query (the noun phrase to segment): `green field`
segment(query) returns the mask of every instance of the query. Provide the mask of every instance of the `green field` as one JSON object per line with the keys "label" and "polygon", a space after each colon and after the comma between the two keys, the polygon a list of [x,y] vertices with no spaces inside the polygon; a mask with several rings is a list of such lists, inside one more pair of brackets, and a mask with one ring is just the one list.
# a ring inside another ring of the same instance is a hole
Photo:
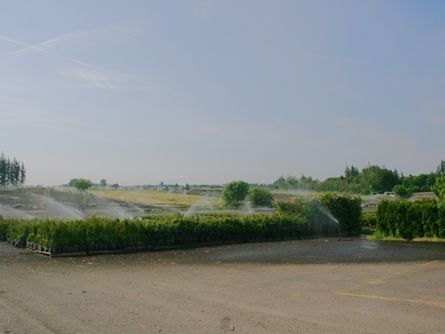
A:
{"label": "green field", "polygon": [[200,201],[205,200],[209,202],[214,207],[219,207],[222,205],[222,201],[219,197],[196,194],[192,194],[172,192],[160,191],[138,190],[92,190],[91,193],[98,196],[113,200],[125,202],[129,202],[146,205],[175,207],[180,208],[187,208]]}

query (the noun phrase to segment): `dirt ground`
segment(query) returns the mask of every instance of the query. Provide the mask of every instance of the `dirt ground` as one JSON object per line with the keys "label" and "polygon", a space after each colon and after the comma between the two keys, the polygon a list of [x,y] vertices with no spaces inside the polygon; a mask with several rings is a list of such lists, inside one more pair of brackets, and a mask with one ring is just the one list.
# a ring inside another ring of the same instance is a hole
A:
{"label": "dirt ground", "polygon": [[0,242],[0,333],[243,333],[445,333],[445,244],[393,243],[358,240],[319,239],[313,240],[249,244],[188,250],[76,258],[50,258],[15,249]]}

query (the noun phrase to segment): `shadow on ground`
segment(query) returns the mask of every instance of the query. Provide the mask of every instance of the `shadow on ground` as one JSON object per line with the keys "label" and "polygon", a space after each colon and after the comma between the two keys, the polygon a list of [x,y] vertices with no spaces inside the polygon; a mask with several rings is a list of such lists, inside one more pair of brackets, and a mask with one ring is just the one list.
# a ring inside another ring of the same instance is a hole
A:
{"label": "shadow on ground", "polygon": [[[152,262],[158,263],[195,264],[218,263],[247,263],[284,264],[360,263],[405,262],[431,260],[445,260],[445,243],[396,242],[380,241],[372,241],[355,238],[347,239],[329,238],[327,239],[320,239],[255,243],[177,250],[114,255],[107,255],[72,258],[58,258],[58,263],[71,262],[83,262],[87,259],[91,259],[98,263],[108,264]],[[46,261],[49,259],[42,255],[38,255],[26,250],[18,250],[4,243],[0,243],[0,259],[4,261],[26,259],[32,261]]]}

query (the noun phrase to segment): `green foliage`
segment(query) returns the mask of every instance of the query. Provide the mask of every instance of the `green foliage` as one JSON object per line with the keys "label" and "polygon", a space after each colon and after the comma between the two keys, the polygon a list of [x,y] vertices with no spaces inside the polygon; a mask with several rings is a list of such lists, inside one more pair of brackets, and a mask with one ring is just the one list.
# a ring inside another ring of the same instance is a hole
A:
{"label": "green foliage", "polygon": [[397,185],[393,188],[393,192],[402,198],[407,198],[411,197],[412,193],[411,189],[403,185],[399,185],[401,184]]}
{"label": "green foliage", "polygon": [[400,183],[402,185],[411,193],[418,192],[426,192],[431,191],[431,188],[435,181],[437,177],[437,175],[433,173],[428,174],[424,174],[404,176],[401,178]]}
{"label": "green foliage", "polygon": [[5,157],[3,153],[0,156],[0,187],[11,186],[16,186],[24,184],[26,176],[26,171],[23,162],[21,163],[14,158],[12,159]]}
{"label": "green foliage", "polygon": [[440,175],[436,180],[432,188],[433,191],[439,199],[441,201],[445,201],[445,175]]}
{"label": "green foliage", "polygon": [[56,220],[25,221],[5,220],[0,224],[0,231],[4,231],[3,222],[6,226],[6,238],[11,241],[20,241],[23,245],[26,241],[52,250],[54,252],[71,252],[76,251],[124,249],[134,247],[151,247],[197,245],[210,242],[245,242],[261,240],[273,240],[289,238],[299,238],[311,232],[307,219],[301,215],[289,215],[275,214],[277,215],[221,216],[223,215],[190,217],[177,215],[171,216],[158,216],[143,220],[114,220],[106,218],[93,217],[78,221],[69,222]]}
{"label": "green foliage", "polygon": [[12,243],[19,247],[23,247],[26,245],[26,241],[28,237],[32,230],[32,226],[35,221],[12,219],[6,219],[4,220],[0,220],[0,240],[13,242]]}
{"label": "green foliage", "polygon": [[273,205],[274,197],[273,199],[273,194],[268,189],[264,188],[254,188],[250,190],[248,195],[251,202],[253,206],[258,207],[272,207]]}
{"label": "green foliage", "polygon": [[357,167],[351,166],[352,167],[347,166],[345,169],[345,171],[344,175],[346,179],[350,182],[353,182],[360,174],[360,173]]}
{"label": "green foliage", "polygon": [[394,187],[399,181],[399,177],[397,171],[392,171],[388,169],[377,166],[370,166],[363,169],[362,172],[362,180],[364,187],[368,186],[371,193],[383,193],[387,191],[391,191]]}
{"label": "green foliage", "polygon": [[310,227],[310,234],[317,235],[332,235],[338,233],[338,227],[336,223],[333,224],[332,220],[326,216],[326,213],[320,210],[320,204],[315,201],[302,198],[294,198],[294,199],[279,201],[275,202],[275,210],[277,214],[306,217]]}
{"label": "green foliage", "polygon": [[409,202],[405,200],[391,201],[386,200],[379,203],[377,214],[377,230],[386,236],[403,238],[409,240],[418,237],[445,237],[445,216],[441,205],[434,200],[426,200]]}
{"label": "green foliage", "polygon": [[361,230],[361,214],[362,210],[361,205],[361,199],[359,196],[355,196],[346,194],[332,193],[324,193],[319,198],[320,203],[326,207],[339,222],[340,228],[341,233],[359,233]]}
{"label": "green foliage", "polygon": [[330,191],[369,194],[370,193],[381,193],[392,190],[394,186],[400,182],[400,178],[398,172],[377,166],[368,166],[359,171],[357,167],[352,166],[345,169],[344,175],[337,177],[330,177],[321,182],[310,177],[303,176],[299,179],[294,177],[281,177],[274,182],[273,186],[278,189],[302,189],[318,191]]}
{"label": "green foliage", "polygon": [[294,200],[289,200],[283,201],[285,200],[276,201],[275,204],[275,211],[280,214],[298,214],[301,212],[300,209],[300,203],[301,202],[296,199],[292,199]]}
{"label": "green foliage", "polygon": [[375,212],[363,212],[361,218],[362,226],[371,227],[375,227],[377,224],[377,213]]}
{"label": "green foliage", "polygon": [[287,215],[301,215],[306,217],[310,217],[310,210],[311,202],[300,198],[295,198],[290,200],[278,201],[275,202],[275,209],[278,214]]}
{"label": "green foliage", "polygon": [[[299,215],[306,217],[310,223],[312,234],[318,234],[329,235],[336,231],[345,234],[355,234],[361,231],[361,198],[345,194],[325,193],[315,200],[311,201],[297,198],[285,201],[276,201],[275,206],[276,212],[280,214]],[[333,221],[332,216],[339,222],[339,226]]]}
{"label": "green foliage", "polygon": [[293,176],[289,176],[285,178],[281,176],[274,182],[272,186],[276,189],[286,189],[284,190],[293,189],[298,189],[309,190],[313,189],[318,185],[319,181],[310,177],[308,177],[303,175],[299,178]]}
{"label": "green foliage", "polygon": [[398,172],[377,166],[371,166],[364,167],[360,173],[357,168],[353,166],[346,168],[344,176],[338,177],[332,177],[327,179],[321,183],[317,190],[322,191],[335,191],[366,194],[373,193],[382,193],[387,191],[391,191],[394,186],[399,182],[399,177]]}
{"label": "green foliage", "polygon": [[74,183],[74,187],[81,191],[85,191],[89,189],[93,184],[91,180],[81,178],[79,179],[75,179]]}
{"label": "green foliage", "polygon": [[273,183],[273,187],[277,189],[298,189],[300,185],[299,179],[296,177],[290,176],[285,178],[281,176]]}
{"label": "green foliage", "polygon": [[223,199],[226,206],[231,207],[239,207],[246,198],[249,190],[249,186],[246,182],[238,180],[240,181],[234,181],[225,185],[222,194]]}
{"label": "green foliage", "polygon": [[285,190],[294,189],[301,189],[319,191],[346,192],[348,193],[367,194],[388,192],[393,190],[395,186],[399,185],[404,186],[400,190],[406,194],[417,192],[429,192],[434,184],[436,179],[441,175],[445,175],[445,161],[441,161],[435,173],[404,176],[399,174],[397,171],[374,165],[370,165],[360,170],[354,166],[347,166],[343,175],[336,177],[330,177],[322,181],[303,176],[299,178],[291,176],[287,177],[280,177],[271,185],[276,189],[281,189]]}

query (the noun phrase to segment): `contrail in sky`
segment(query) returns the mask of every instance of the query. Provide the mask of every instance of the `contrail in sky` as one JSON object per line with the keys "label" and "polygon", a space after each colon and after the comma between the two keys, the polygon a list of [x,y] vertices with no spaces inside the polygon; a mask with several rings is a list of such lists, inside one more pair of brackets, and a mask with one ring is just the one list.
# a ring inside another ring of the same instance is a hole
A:
{"label": "contrail in sky", "polygon": [[76,59],[68,57],[55,53],[46,50],[30,44],[20,41],[6,37],[7,36],[0,35],[0,40],[2,40],[31,50],[48,55],[54,57],[56,57],[75,64],[84,66],[92,68],[99,70],[103,70],[104,69],[100,67],[95,65],[80,61]]}

